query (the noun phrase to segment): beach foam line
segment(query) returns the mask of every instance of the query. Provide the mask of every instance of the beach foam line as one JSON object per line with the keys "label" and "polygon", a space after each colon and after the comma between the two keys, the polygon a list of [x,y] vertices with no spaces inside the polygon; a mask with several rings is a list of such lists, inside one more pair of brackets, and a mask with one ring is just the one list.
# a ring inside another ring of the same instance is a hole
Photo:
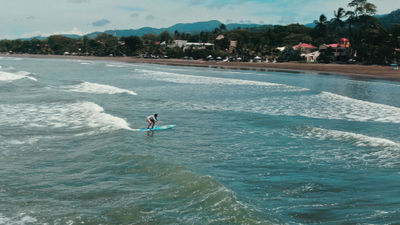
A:
{"label": "beach foam line", "polygon": [[88,82],[82,82],[82,83],[75,85],[69,86],[65,86],[62,88],[69,89],[69,91],[85,93],[98,94],[117,94],[124,93],[132,95],[136,95],[138,94],[134,92],[129,90],[119,88],[114,86],[101,84]]}
{"label": "beach foam line", "polygon": [[37,81],[37,79],[33,77],[27,75],[32,74],[30,73],[25,71],[13,72],[15,73],[11,72],[0,71],[0,81],[12,81],[26,78],[35,81]]}
{"label": "beach foam line", "polygon": [[19,61],[23,60],[23,58],[13,57],[0,57],[0,60],[6,60],[15,61]]}
{"label": "beach foam line", "polygon": [[200,76],[184,74],[167,72],[147,70],[143,69],[136,69],[137,72],[143,73],[148,76],[151,76],[154,80],[154,78],[158,80],[175,83],[188,84],[198,84],[221,85],[249,85],[264,86],[282,88],[289,89],[292,91],[307,91],[310,89],[293,86],[282,84],[267,82],[247,80],[227,78],[212,77]]}
{"label": "beach foam line", "polygon": [[128,130],[132,130],[127,121],[121,118],[105,113],[102,107],[92,102],[83,101],[85,102],[65,103],[33,104],[0,104],[0,126],[18,129],[22,132],[27,129],[43,132],[71,132],[80,135],[101,133],[123,129]]}
{"label": "beach foam line", "polygon": [[108,63],[107,62],[106,67],[110,67],[121,68],[128,67],[129,65],[125,63]]}

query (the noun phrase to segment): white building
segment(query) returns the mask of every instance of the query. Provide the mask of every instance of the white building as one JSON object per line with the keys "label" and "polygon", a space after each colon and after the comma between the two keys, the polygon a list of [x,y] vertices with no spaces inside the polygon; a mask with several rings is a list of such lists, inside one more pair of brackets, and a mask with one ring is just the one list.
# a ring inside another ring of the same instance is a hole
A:
{"label": "white building", "polygon": [[190,49],[188,48],[199,49],[205,49],[208,47],[212,47],[215,45],[211,43],[209,43],[193,42],[189,42],[185,40],[173,40],[175,41],[171,44],[167,46],[170,48],[179,47],[179,48],[183,48],[183,50]]}

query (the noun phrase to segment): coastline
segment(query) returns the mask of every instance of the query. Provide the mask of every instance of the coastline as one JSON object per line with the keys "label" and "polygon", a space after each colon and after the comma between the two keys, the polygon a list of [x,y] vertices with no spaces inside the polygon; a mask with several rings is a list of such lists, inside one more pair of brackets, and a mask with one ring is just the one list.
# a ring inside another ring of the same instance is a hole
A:
{"label": "coastline", "polygon": [[162,65],[182,66],[205,67],[224,69],[245,70],[270,71],[303,72],[312,72],[324,75],[341,75],[361,79],[378,79],[385,80],[400,81],[400,70],[395,70],[389,66],[368,65],[346,64],[325,64],[303,63],[290,62],[280,63],[267,63],[261,62],[257,63],[243,62],[230,62],[194,60],[172,59],[152,59],[128,57],[109,57],[87,56],[75,56],[53,55],[16,54],[10,55],[0,54],[3,57],[17,57],[40,58],[78,59],[79,60],[93,60],[116,61],[130,63],[163,64]]}

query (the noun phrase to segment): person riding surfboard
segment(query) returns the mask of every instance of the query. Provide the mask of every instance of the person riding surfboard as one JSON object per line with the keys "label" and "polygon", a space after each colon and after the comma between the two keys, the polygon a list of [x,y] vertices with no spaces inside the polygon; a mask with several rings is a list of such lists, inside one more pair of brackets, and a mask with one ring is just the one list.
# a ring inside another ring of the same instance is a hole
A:
{"label": "person riding surfboard", "polygon": [[148,125],[147,129],[149,129],[151,125],[151,128],[154,128],[156,121],[158,121],[158,114],[156,113],[157,114],[149,115],[146,119],[148,123]]}

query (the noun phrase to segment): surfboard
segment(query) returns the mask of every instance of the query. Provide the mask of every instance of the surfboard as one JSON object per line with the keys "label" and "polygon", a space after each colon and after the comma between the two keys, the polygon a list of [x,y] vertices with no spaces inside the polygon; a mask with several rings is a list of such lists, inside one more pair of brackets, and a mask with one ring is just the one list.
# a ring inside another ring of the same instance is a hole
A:
{"label": "surfboard", "polygon": [[165,125],[161,126],[157,126],[153,128],[147,129],[148,128],[140,129],[134,130],[137,131],[152,131],[165,130],[170,129],[175,127],[177,125]]}

